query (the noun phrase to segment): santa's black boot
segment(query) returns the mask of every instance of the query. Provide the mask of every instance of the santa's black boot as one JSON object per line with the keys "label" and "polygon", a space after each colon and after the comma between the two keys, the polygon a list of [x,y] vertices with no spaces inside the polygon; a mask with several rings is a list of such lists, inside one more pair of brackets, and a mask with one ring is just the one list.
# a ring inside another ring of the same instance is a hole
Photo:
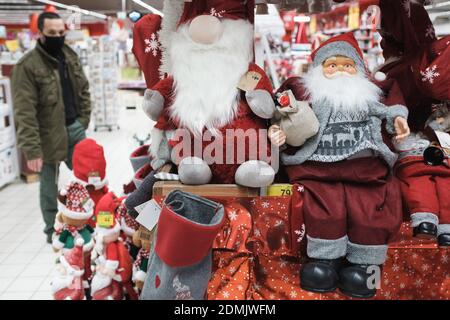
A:
{"label": "santa's black boot", "polygon": [[446,247],[444,248],[450,247],[450,234],[448,233],[442,233],[444,234],[440,234],[438,238],[438,246],[441,247]]}
{"label": "santa's black boot", "polygon": [[438,231],[438,228],[436,224],[429,222],[423,222],[413,229],[413,236],[422,239],[436,239]]}
{"label": "santa's black boot", "polygon": [[329,260],[330,259],[312,259],[307,263],[304,266],[301,271],[300,278],[300,284],[302,289],[313,292],[320,293],[334,292],[337,288],[338,282],[338,274],[342,258]]}
{"label": "santa's black boot", "polygon": [[339,270],[339,288],[342,293],[350,297],[354,298],[369,299],[375,296],[376,292],[376,288],[369,288],[369,285],[371,282],[369,278],[374,274],[368,271],[369,265],[351,264]]}

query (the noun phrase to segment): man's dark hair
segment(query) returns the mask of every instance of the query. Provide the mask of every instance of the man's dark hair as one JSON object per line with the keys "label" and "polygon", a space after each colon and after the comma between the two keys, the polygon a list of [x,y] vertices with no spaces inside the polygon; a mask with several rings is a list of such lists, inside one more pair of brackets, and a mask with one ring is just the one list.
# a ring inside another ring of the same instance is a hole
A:
{"label": "man's dark hair", "polygon": [[38,29],[42,32],[44,28],[45,19],[62,19],[61,16],[56,13],[52,12],[44,12],[40,14],[38,18]]}

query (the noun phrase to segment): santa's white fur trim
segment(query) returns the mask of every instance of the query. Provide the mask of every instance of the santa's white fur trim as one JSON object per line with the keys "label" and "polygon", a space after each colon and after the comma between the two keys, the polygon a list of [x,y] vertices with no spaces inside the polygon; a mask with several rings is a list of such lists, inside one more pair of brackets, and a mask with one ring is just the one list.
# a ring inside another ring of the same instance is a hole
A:
{"label": "santa's white fur trim", "polygon": [[88,219],[93,216],[94,212],[95,211],[91,210],[86,212],[77,212],[69,209],[63,204],[58,201],[58,208],[61,213],[65,216],[72,219],[79,220],[83,220]]}
{"label": "santa's white fur trim", "polygon": [[332,106],[336,109],[353,110],[367,110],[369,104],[378,102],[381,94],[381,89],[368,79],[364,72],[359,72],[355,75],[351,76],[341,76],[331,79],[326,78],[323,73],[322,64],[311,69],[302,79],[305,87],[307,96],[312,103],[317,105],[324,104]]}
{"label": "santa's white fur trim", "polygon": [[224,19],[222,23],[224,30],[220,39],[212,44],[200,44],[193,41],[189,35],[189,25],[185,24],[179,27],[177,32],[171,39],[170,56],[175,88],[174,100],[170,110],[172,118],[177,119],[181,126],[190,129],[193,133],[200,134],[205,128],[211,130],[225,126],[235,118],[240,98],[240,92],[237,87],[241,78],[248,70],[249,64],[253,59],[254,28],[252,24],[245,20],[230,20]]}
{"label": "santa's white fur trim", "polygon": [[159,34],[159,39],[161,44],[162,50],[162,58],[160,70],[160,74],[163,76],[166,73],[171,74],[171,69],[169,55],[169,47],[171,38],[176,30],[183,11],[185,5],[184,0],[165,0],[164,2],[163,11],[164,17],[161,24],[161,30]]}
{"label": "santa's white fur trim", "polygon": [[101,273],[96,273],[93,278],[91,284],[91,294],[93,294],[98,291],[107,287],[111,284],[112,280],[112,278],[108,276]]}
{"label": "santa's white fur trim", "polygon": [[53,278],[50,285],[52,293],[55,293],[67,288],[72,284],[74,277],[69,275],[58,275],[54,277]]}
{"label": "santa's white fur trim", "polygon": [[113,270],[113,271],[117,270],[117,269],[119,266],[119,261],[111,260],[106,260],[105,265],[103,266],[109,270]]}
{"label": "santa's white fur trim", "polygon": [[153,128],[151,132],[151,142],[149,150],[149,154],[154,158],[158,158],[158,153],[160,145],[164,137],[164,132],[156,128]]}
{"label": "santa's white fur trim", "polygon": [[86,187],[90,185],[94,186],[95,190],[100,190],[109,184],[109,181],[105,178],[97,183],[93,184],[94,183],[89,183],[83,180],[78,178],[74,175],[73,174],[72,181],[78,183],[84,187]]}
{"label": "santa's white fur trim", "polygon": [[80,247],[84,245],[85,242],[83,238],[80,237],[76,239],[75,244],[75,245]]}
{"label": "santa's white fur trim", "polygon": [[95,230],[97,239],[95,240],[100,240],[100,242],[103,242],[103,238],[106,236],[109,236],[115,234],[120,235],[121,227],[119,222],[118,222],[111,228],[105,228],[97,226]]}
{"label": "santa's white fur trim", "polygon": [[64,256],[60,256],[59,260],[63,266],[67,269],[68,273],[69,274],[76,277],[81,277],[84,273],[84,269],[78,270],[80,269],[76,269],[71,265],[70,265]]}
{"label": "santa's white fur trim", "polygon": [[379,71],[377,72],[376,72],[374,76],[375,80],[380,81],[380,82],[386,80],[387,77],[385,73]]}
{"label": "santa's white fur trim", "polygon": [[140,270],[136,272],[135,272],[134,276],[132,277],[134,277],[134,281],[137,281],[144,282],[146,278],[146,272],[145,272],[141,270]]}
{"label": "santa's white fur trim", "polygon": [[83,248],[83,252],[89,252],[94,248],[95,244],[94,240],[91,237],[91,239],[88,243],[84,244]]}
{"label": "santa's white fur trim", "polygon": [[65,244],[59,240],[59,239],[57,236],[53,238],[52,244],[53,248],[55,248],[57,250],[61,250],[64,246]]}

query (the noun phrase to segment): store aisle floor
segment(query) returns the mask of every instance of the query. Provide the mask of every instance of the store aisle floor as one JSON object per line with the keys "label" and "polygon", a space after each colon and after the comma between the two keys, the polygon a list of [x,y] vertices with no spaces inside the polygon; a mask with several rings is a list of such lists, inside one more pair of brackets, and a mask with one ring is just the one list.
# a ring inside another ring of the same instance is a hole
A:
{"label": "store aisle floor", "polygon": [[[27,184],[20,181],[16,182],[0,190],[0,299],[4,300],[17,299],[52,299],[50,288],[50,282],[55,272],[55,266],[56,256],[50,244],[46,244],[46,237],[42,231],[44,226],[39,208],[39,183]],[[111,132],[105,131],[94,132],[93,130],[88,130],[88,137],[95,139],[98,143],[104,146],[107,163],[107,174],[111,189],[120,196],[122,192],[122,185],[130,181],[133,173],[127,156],[139,145],[133,137],[136,133],[142,139],[146,138],[151,129],[151,122],[140,109],[134,110],[126,110],[125,106],[134,105],[140,106],[142,100],[134,93],[121,93],[119,101],[121,107],[120,122],[119,120],[120,129]],[[70,171],[62,164],[59,185],[64,184],[70,177]]]}

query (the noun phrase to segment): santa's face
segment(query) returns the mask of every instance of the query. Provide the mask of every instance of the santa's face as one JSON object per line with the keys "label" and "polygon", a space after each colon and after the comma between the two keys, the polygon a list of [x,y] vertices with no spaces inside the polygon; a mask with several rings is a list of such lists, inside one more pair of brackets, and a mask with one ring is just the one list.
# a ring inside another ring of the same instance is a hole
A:
{"label": "santa's face", "polygon": [[357,70],[355,61],[350,58],[343,56],[334,56],[334,57],[327,58],[323,64],[323,73],[326,78],[330,79],[342,76],[353,76],[357,74]]}
{"label": "santa's face", "polygon": [[189,35],[194,42],[201,44],[212,44],[218,41],[221,37],[224,31],[224,27],[220,20],[214,16],[210,15],[202,15],[192,20],[189,25]]}
{"label": "santa's face", "polygon": [[309,98],[313,104],[324,104],[339,110],[356,111],[367,110],[369,104],[379,101],[380,93],[380,89],[368,79],[364,70],[360,70],[352,59],[342,56],[327,58],[324,63],[313,68],[302,78]]}

